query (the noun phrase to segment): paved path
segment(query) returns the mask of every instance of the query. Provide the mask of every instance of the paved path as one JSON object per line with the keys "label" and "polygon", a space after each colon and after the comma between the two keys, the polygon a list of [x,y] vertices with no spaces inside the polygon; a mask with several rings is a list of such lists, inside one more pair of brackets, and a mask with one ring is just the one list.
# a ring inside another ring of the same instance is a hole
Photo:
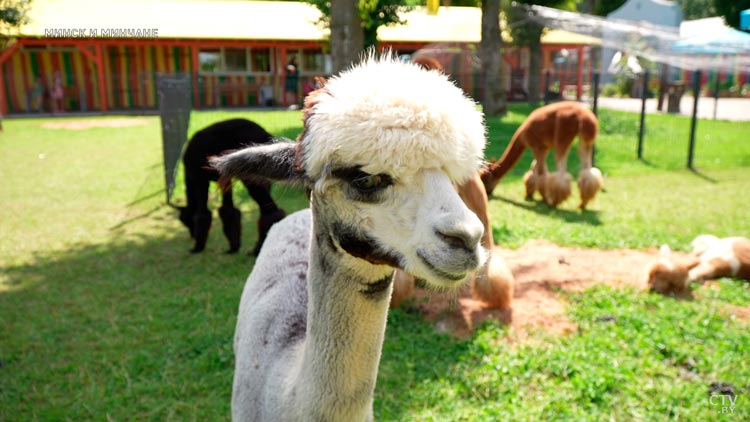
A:
{"label": "paved path", "polygon": [[[711,97],[699,97],[697,116],[700,118],[713,119],[716,112],[716,118],[720,120],[743,121],[750,121],[750,99],[744,98],[719,98],[718,103]],[[600,97],[598,101],[598,107],[603,108],[631,111],[640,113],[642,104],[641,99]],[[692,116],[693,106],[693,97],[683,96],[680,105],[680,113],[687,116]],[[657,103],[657,99],[646,99],[646,113],[657,113],[656,107]],[[715,106],[719,107],[715,111]],[[664,107],[666,110],[666,103]]]}

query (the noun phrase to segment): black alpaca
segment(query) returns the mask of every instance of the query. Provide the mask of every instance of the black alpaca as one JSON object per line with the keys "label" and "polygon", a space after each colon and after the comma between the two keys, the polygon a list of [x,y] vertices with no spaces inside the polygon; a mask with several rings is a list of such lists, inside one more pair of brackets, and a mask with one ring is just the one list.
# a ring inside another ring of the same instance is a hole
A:
{"label": "black alpaca", "polygon": [[[191,236],[195,241],[192,253],[201,252],[205,247],[212,220],[212,214],[208,207],[208,194],[210,181],[218,181],[218,173],[208,165],[208,158],[255,144],[264,144],[272,142],[272,136],[256,123],[245,119],[232,119],[213,124],[196,133],[190,140],[183,155],[187,201],[187,207],[178,207],[180,220],[189,229]],[[271,183],[266,182],[242,180],[251,197],[259,204],[261,214],[258,223],[258,241],[252,252],[253,256],[258,254],[268,231],[273,224],[286,216],[285,212],[276,205],[270,194]],[[228,240],[230,247],[227,253],[235,253],[240,249],[241,235],[241,213],[233,204],[231,187],[222,193],[222,204],[219,211],[224,233]]]}

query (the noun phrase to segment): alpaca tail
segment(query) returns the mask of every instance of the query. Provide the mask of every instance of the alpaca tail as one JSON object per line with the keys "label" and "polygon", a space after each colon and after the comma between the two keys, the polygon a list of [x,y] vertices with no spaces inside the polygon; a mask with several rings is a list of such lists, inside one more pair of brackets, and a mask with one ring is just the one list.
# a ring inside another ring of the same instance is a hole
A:
{"label": "alpaca tail", "polygon": [[503,177],[516,165],[525,149],[525,145],[520,140],[517,132],[512,138],[510,143],[499,160],[486,166],[480,171],[480,175],[488,195],[490,195],[502,177]]}

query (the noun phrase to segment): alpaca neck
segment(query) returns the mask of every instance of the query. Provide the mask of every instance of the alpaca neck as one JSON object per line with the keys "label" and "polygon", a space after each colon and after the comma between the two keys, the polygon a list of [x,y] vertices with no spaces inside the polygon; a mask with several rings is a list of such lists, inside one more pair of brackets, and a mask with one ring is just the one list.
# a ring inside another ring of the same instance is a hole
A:
{"label": "alpaca neck", "polygon": [[335,235],[327,227],[317,224],[314,216],[308,278],[308,309],[306,335],[296,377],[294,396],[299,397],[298,415],[308,420],[355,421],[369,420],[372,416],[372,403],[390,299],[392,268],[384,265],[374,265],[348,254],[338,246]]}

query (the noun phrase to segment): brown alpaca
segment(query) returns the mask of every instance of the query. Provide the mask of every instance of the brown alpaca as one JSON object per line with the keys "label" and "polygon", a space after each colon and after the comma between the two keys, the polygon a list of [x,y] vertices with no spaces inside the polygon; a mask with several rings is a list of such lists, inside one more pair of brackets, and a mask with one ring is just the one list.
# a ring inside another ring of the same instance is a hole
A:
{"label": "brown alpaca", "polygon": [[686,258],[676,258],[672,256],[670,248],[664,244],[660,250],[660,259],[650,264],[646,270],[647,283],[649,290],[663,294],[687,292],[690,282],[699,282],[724,277],[732,277],[750,280],[750,239],[739,237],[720,238],[710,235],[702,235],[697,237],[691,242],[692,251]]}
{"label": "brown alpaca", "polygon": [[[494,245],[488,209],[488,198],[478,174],[476,176],[457,188],[458,193],[468,208],[478,216],[484,227],[482,244],[490,253],[487,263],[472,277],[471,284],[472,296],[486,303],[491,307],[501,309],[510,309],[512,300],[514,279],[512,274],[502,259],[492,253]],[[393,277],[394,285],[391,301],[391,306],[396,307],[404,300],[413,296],[415,281],[412,276],[401,270],[396,270]],[[429,70],[443,71],[443,67],[436,59],[426,56],[415,56],[413,62]]]}
{"label": "brown alpaca", "polygon": [[[484,302],[491,308],[504,309],[510,309],[512,300],[514,279],[512,273],[502,259],[493,253],[494,242],[492,236],[487,195],[478,175],[457,188],[459,195],[470,210],[478,216],[484,227],[484,231],[481,244],[491,253],[486,263],[471,279],[471,289],[473,297]],[[404,300],[413,296],[415,280],[412,276],[401,270],[396,270],[394,276],[394,286],[391,301],[391,307],[397,307]]]}
{"label": "brown alpaca", "polygon": [[[531,149],[535,159],[523,179],[526,187],[526,199],[532,199],[535,192],[539,192],[548,205],[555,207],[568,198],[571,192],[571,178],[567,171],[567,160],[570,149],[575,137],[579,137],[578,153],[581,166],[578,182],[581,202],[579,208],[584,209],[604,184],[600,170],[592,166],[592,157],[594,145],[598,130],[598,122],[596,117],[588,108],[577,102],[565,101],[544,106],[533,111],[515,133],[501,158],[485,167],[480,174],[488,195],[490,195],[499,182],[516,164],[527,147]],[[554,149],[555,165],[555,173],[548,172],[546,162],[547,153]]]}

